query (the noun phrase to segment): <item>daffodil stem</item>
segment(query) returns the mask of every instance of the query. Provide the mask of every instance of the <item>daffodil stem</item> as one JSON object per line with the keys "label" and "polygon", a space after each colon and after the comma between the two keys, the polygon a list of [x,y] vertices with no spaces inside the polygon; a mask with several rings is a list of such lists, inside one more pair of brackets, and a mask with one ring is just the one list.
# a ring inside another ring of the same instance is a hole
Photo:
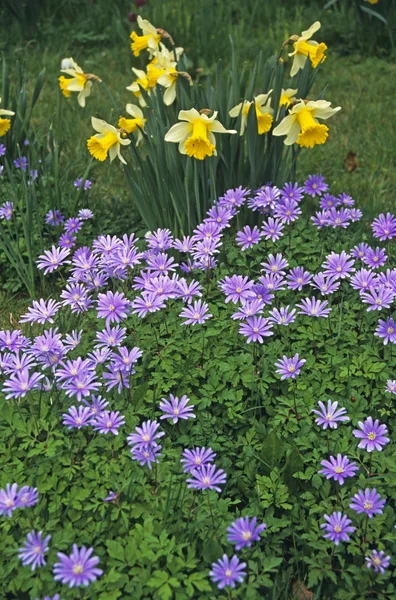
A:
{"label": "daffodil stem", "polygon": [[103,87],[109,99],[111,104],[119,116],[121,113],[116,102],[115,101],[113,96],[111,92],[107,86],[103,81],[101,81],[101,85],[103,85]]}

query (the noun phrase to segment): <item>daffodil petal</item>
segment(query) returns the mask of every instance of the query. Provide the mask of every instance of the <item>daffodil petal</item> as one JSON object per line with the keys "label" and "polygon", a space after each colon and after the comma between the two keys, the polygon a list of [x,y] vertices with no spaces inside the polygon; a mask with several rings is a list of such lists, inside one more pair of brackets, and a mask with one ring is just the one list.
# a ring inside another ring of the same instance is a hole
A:
{"label": "daffodil petal", "polygon": [[177,123],[172,126],[170,130],[166,133],[165,137],[165,141],[170,142],[184,142],[191,132],[192,128],[191,124],[187,123]]}

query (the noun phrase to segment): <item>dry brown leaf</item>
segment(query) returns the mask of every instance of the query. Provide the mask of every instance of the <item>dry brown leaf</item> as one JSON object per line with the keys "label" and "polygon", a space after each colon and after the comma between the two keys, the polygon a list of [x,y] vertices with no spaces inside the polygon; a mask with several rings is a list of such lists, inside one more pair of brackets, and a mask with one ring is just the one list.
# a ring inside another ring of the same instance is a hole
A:
{"label": "dry brown leaf", "polygon": [[293,587],[292,588],[295,600],[312,600],[314,596],[314,593],[308,590],[305,586],[303,582],[299,581],[293,583]]}
{"label": "dry brown leaf", "polygon": [[357,168],[359,167],[359,162],[358,162],[356,154],[350,151],[351,152],[348,152],[344,160],[345,167],[348,172],[352,172],[353,171]]}

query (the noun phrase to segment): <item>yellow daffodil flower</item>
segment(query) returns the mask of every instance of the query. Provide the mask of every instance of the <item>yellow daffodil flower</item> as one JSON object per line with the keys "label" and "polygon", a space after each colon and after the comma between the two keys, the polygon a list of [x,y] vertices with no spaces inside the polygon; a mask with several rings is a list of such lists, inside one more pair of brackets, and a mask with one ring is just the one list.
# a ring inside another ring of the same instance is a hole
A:
{"label": "yellow daffodil flower", "polygon": [[62,59],[61,72],[71,76],[67,78],[63,76],[59,76],[59,83],[62,94],[66,97],[70,97],[71,92],[78,92],[78,96],[77,99],[80,106],[85,108],[86,98],[91,94],[92,80],[95,79],[99,81],[101,80],[92,74],[85,74],[79,65],[71,58]]}
{"label": "yellow daffodil flower", "polygon": [[166,47],[161,44],[161,51],[158,55],[158,61],[162,66],[163,71],[158,79],[157,83],[166,89],[163,98],[165,105],[169,106],[173,103],[176,97],[176,85],[178,76],[181,75],[187,78],[192,86],[192,80],[188,73],[184,72],[180,72],[176,70],[177,61],[183,52],[183,48],[176,48],[175,51],[169,51]]}
{"label": "yellow daffodil flower", "polygon": [[328,126],[321,124],[316,119],[328,119],[341,109],[341,107],[331,108],[331,103],[324,100],[312,101],[305,102],[302,100],[292,108],[290,112],[273,131],[273,135],[278,136],[287,136],[284,142],[287,145],[291,145],[297,142],[299,146],[312,148],[316,145],[325,143],[328,136]]}
{"label": "yellow daffodil flower", "polygon": [[269,97],[272,91],[272,90],[267,94],[261,94],[255,97],[253,102],[245,100],[234,107],[230,110],[229,115],[232,117],[237,117],[241,112],[241,122],[240,135],[242,136],[246,128],[249,111],[251,106],[254,103],[256,114],[258,129],[258,134],[261,135],[268,132],[272,126],[273,118],[273,110],[270,105]]}
{"label": "yellow daffodil flower", "polygon": [[314,33],[320,29],[321,25],[319,21],[317,21],[307,30],[302,32],[300,37],[295,36],[294,47],[294,51],[288,55],[294,57],[290,75],[294,77],[299,70],[303,68],[309,56],[313,69],[326,59],[325,52],[327,50],[327,46],[323,43],[319,43],[310,39],[314,34]]}
{"label": "yellow daffodil flower", "polygon": [[288,88],[287,90],[283,89],[281,90],[281,94],[279,102],[279,107],[283,106],[287,109],[290,105],[292,103],[296,100],[297,89]]}
{"label": "yellow daffodil flower", "polygon": [[126,88],[127,90],[131,91],[138,100],[141,107],[146,107],[147,105],[141,93],[141,89],[145,90],[150,96],[149,80],[145,71],[136,68],[132,68],[132,70],[137,77],[135,81],[131,85]]}
{"label": "yellow daffodil flower", "polygon": [[140,143],[143,138],[142,132],[146,119],[144,118],[142,110],[138,106],[131,104],[126,104],[126,111],[133,119],[129,119],[121,116],[118,122],[118,127],[123,130],[128,134],[138,131],[137,137],[137,141],[136,146]]}
{"label": "yellow daffodil flower", "polygon": [[87,143],[88,150],[93,157],[99,161],[103,162],[109,156],[111,162],[117,156],[122,163],[127,164],[121,154],[121,145],[127,146],[131,143],[129,139],[123,139],[121,136],[121,132],[105,121],[94,117],[92,117],[91,122],[93,127],[98,133],[90,137]]}
{"label": "yellow daffodil flower", "polygon": [[365,0],[367,1],[371,4],[375,5],[376,4],[380,1],[378,0]]}
{"label": "yellow daffodil flower", "polygon": [[[11,124],[11,120],[7,118],[2,118],[2,115],[14,116],[12,115],[16,114],[12,111],[4,109],[0,109],[0,137],[4,136],[10,128]],[[0,97],[0,105],[2,100]]]}
{"label": "yellow daffodil flower", "polygon": [[152,55],[156,51],[161,38],[161,34],[157,30],[149,21],[144,19],[139,15],[137,18],[138,25],[144,34],[140,36],[135,32],[133,31],[130,36],[132,40],[131,48],[134,54],[134,56],[138,57],[141,51],[147,49]]}
{"label": "yellow daffodil flower", "polygon": [[207,156],[216,155],[216,141],[214,133],[238,133],[234,130],[226,130],[222,124],[216,119],[217,115],[216,110],[210,118],[205,114],[200,114],[195,108],[188,110],[181,110],[178,116],[179,120],[186,122],[174,124],[165,136],[165,141],[170,142],[179,143],[179,152],[202,161]]}

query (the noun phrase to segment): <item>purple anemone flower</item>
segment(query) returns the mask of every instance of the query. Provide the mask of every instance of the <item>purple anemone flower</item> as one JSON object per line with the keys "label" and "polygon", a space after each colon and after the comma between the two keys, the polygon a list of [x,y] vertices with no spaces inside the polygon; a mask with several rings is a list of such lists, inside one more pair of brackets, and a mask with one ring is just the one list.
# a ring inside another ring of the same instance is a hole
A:
{"label": "purple anemone flower", "polygon": [[325,535],[323,537],[332,541],[337,546],[340,541],[349,541],[350,539],[348,534],[353,533],[356,529],[356,527],[351,526],[352,521],[345,515],[340,512],[333,512],[330,516],[325,514],[323,518],[327,521],[319,526],[326,531]]}
{"label": "purple anemone flower", "polygon": [[31,565],[31,570],[34,571],[38,567],[45,565],[46,563],[44,555],[48,550],[48,543],[52,536],[49,535],[43,539],[41,531],[37,533],[33,530],[27,536],[22,547],[19,550],[18,555],[24,566]]}
{"label": "purple anemone flower", "polygon": [[376,277],[375,273],[373,271],[365,269],[360,269],[351,277],[350,282],[352,288],[361,291],[365,291],[373,287],[375,283]]}
{"label": "purple anemone flower", "polygon": [[53,210],[51,210],[46,214],[45,218],[45,222],[50,225],[55,226],[57,226],[64,222],[64,217],[57,208]]}
{"label": "purple anemone flower", "polygon": [[354,247],[351,251],[351,256],[352,256],[357,259],[363,260],[365,258],[368,248],[369,250],[369,246],[367,243],[363,242],[358,245],[354,246]]}
{"label": "purple anemone flower", "polygon": [[319,196],[328,190],[328,185],[325,181],[325,177],[320,174],[315,175],[311,175],[304,183],[304,192],[312,197]]}
{"label": "purple anemone flower", "polygon": [[179,419],[186,420],[190,418],[195,418],[196,415],[192,412],[194,405],[186,406],[190,400],[185,394],[180,399],[170,394],[170,399],[169,401],[162,397],[162,401],[159,406],[164,413],[159,419],[171,419],[175,425]]}
{"label": "purple anemone flower", "polygon": [[396,394],[396,380],[388,380],[385,389],[385,391],[389,393]]}
{"label": "purple anemone flower", "polygon": [[225,553],[222,558],[212,564],[212,569],[209,574],[211,577],[213,582],[217,584],[218,589],[222,589],[225,587],[235,588],[235,583],[242,583],[247,572],[243,570],[247,567],[245,562],[240,562],[237,556],[235,554],[230,560]]}
{"label": "purple anemone flower", "polygon": [[161,445],[156,445],[152,447],[144,447],[139,445],[132,448],[131,449],[132,460],[138,461],[141,466],[147,465],[150,471],[152,468],[152,464],[159,463],[159,458],[161,450]]}
{"label": "purple anemone flower", "polygon": [[238,309],[238,311],[232,314],[231,318],[235,320],[243,320],[262,312],[264,307],[264,303],[262,299],[256,299],[249,301],[241,300],[242,307]]}
{"label": "purple anemone flower", "polygon": [[374,334],[379,337],[383,338],[384,345],[389,344],[387,342],[396,343],[396,322],[392,318],[388,318],[386,321],[379,319],[377,328]]}
{"label": "purple anemone flower", "polygon": [[106,502],[110,503],[110,502],[114,503],[118,501],[120,494],[110,490],[109,493],[109,495],[104,498],[103,501]]}
{"label": "purple anemone flower", "polygon": [[352,432],[355,437],[361,440],[358,445],[359,448],[365,448],[368,452],[372,452],[374,450],[382,451],[382,447],[390,442],[389,438],[385,437],[388,432],[386,425],[380,424],[378,419],[373,421],[372,417],[368,417],[364,422],[360,421],[358,424],[359,429],[356,429]]}
{"label": "purple anemone flower", "polygon": [[28,308],[28,312],[20,317],[20,322],[22,323],[26,322],[43,324],[47,322],[51,323],[55,322],[53,318],[55,316],[61,305],[60,303],[50,299],[46,302],[42,299],[39,301],[33,301],[33,306]]}
{"label": "purple anemone flower", "polygon": [[265,523],[258,525],[256,516],[251,519],[247,516],[247,517],[237,519],[231,526],[227,528],[227,534],[228,532],[227,540],[232,543],[236,543],[235,550],[237,551],[244,547],[251,547],[253,541],[260,541],[260,533],[268,527]]}
{"label": "purple anemone flower", "polygon": [[305,298],[301,300],[301,303],[296,305],[300,309],[299,314],[305,314],[309,316],[320,317],[328,318],[329,313],[331,312],[331,308],[327,308],[328,304],[328,300],[321,301],[314,297],[310,298]]}
{"label": "purple anemone flower", "polygon": [[252,247],[259,242],[262,236],[262,231],[261,233],[257,226],[254,226],[253,229],[246,225],[243,230],[237,233],[236,240],[237,244],[240,246],[242,251]]}
{"label": "purple anemone flower", "polygon": [[339,483],[340,485],[344,485],[345,478],[349,477],[353,477],[355,475],[355,471],[359,470],[355,462],[350,462],[348,457],[337,454],[337,459],[331,456],[329,461],[325,460],[321,461],[321,466],[324,468],[319,471],[319,474],[325,475],[327,479],[333,479]]}
{"label": "purple anemone flower", "polygon": [[324,272],[323,270],[324,275],[327,275],[343,279],[350,276],[355,270],[354,266],[354,262],[349,255],[344,250],[340,254],[332,253],[326,257],[326,260],[323,264]]}
{"label": "purple anemone flower", "polygon": [[90,407],[84,406],[80,406],[77,408],[74,406],[68,409],[68,413],[63,413],[63,424],[67,426],[68,429],[71,429],[75,428],[79,429],[84,426],[90,425],[91,421],[92,415]]}
{"label": "purple anemone flower", "polygon": [[288,266],[288,260],[284,259],[281,253],[277,253],[276,256],[270,254],[268,257],[267,262],[261,263],[264,272],[271,274],[284,275],[286,274],[285,270]]}
{"label": "purple anemone flower", "polygon": [[289,199],[284,199],[276,205],[273,213],[275,217],[280,219],[282,223],[286,223],[289,224],[293,222],[298,219],[302,212],[298,204],[295,200]]}
{"label": "purple anemone flower", "polygon": [[349,226],[351,218],[349,209],[342,208],[339,210],[333,208],[328,211],[328,224],[334,228],[339,227],[346,228]]}
{"label": "purple anemone flower", "polygon": [[97,314],[99,318],[106,318],[106,326],[113,322],[119,323],[119,322],[127,317],[130,303],[129,301],[122,292],[114,292],[108,291],[106,294],[102,293],[98,294]]}
{"label": "purple anemone flower", "polygon": [[45,375],[38,373],[32,373],[31,375],[26,367],[24,370],[18,371],[11,375],[9,379],[5,381],[2,390],[6,395],[6,399],[15,398],[23,398],[30,390],[38,388],[38,383]]}
{"label": "purple anemone flower", "polygon": [[387,262],[387,257],[385,249],[377,247],[376,249],[368,248],[365,256],[363,262],[373,269],[383,266]]}
{"label": "purple anemone flower", "polygon": [[93,428],[100,433],[105,434],[109,432],[113,433],[114,435],[118,435],[118,430],[121,426],[125,424],[125,419],[118,411],[114,411],[110,412],[106,410],[104,410],[95,417],[92,421]]}
{"label": "purple anemone flower", "polygon": [[103,574],[103,571],[96,566],[100,563],[98,556],[91,556],[94,548],[87,548],[83,546],[79,549],[77,545],[73,544],[71,556],[68,556],[63,553],[57,553],[59,562],[55,563],[53,570],[55,581],[61,581],[64,585],[68,584],[69,588],[83,586],[87,586]]}
{"label": "purple anemone flower", "polygon": [[12,217],[14,213],[14,206],[13,202],[9,201],[4,203],[0,206],[0,219],[4,219],[8,221],[11,220]]}
{"label": "purple anemone flower", "polygon": [[388,288],[383,285],[379,285],[376,289],[370,289],[366,292],[361,292],[361,298],[364,304],[368,304],[367,312],[375,310],[381,310],[384,308],[390,308],[395,296],[396,295],[394,291]]}
{"label": "purple anemone flower", "polygon": [[274,308],[269,312],[270,316],[268,320],[279,325],[287,326],[295,321],[296,317],[296,310],[294,309],[289,310],[289,305],[285,307]]}
{"label": "purple anemone flower", "polygon": [[246,343],[255,342],[264,343],[264,338],[273,335],[273,325],[268,318],[265,318],[259,315],[247,318],[245,323],[241,323],[239,330],[239,333],[243,335],[247,338]]}
{"label": "purple anemone flower", "polygon": [[184,449],[181,461],[183,465],[183,472],[191,472],[202,467],[212,463],[216,455],[211,448],[206,449],[205,446],[201,448],[197,447],[193,450]]}
{"label": "purple anemone flower", "polygon": [[300,267],[292,268],[286,278],[287,280],[287,285],[289,289],[301,291],[304,285],[308,285],[312,278],[312,276],[309,272],[304,270],[304,268]]}
{"label": "purple anemone flower", "polygon": [[70,248],[59,248],[52,246],[51,250],[44,251],[44,254],[39,256],[37,261],[37,265],[39,269],[44,269],[44,274],[50,273],[57,269],[65,260],[70,253]]}
{"label": "purple anemone flower", "polygon": [[226,276],[223,280],[219,281],[219,285],[223,292],[226,296],[225,303],[232,301],[235,305],[239,301],[244,300],[248,300],[255,296],[251,289],[255,282],[249,280],[248,277],[243,277],[238,275],[234,275],[231,277]]}
{"label": "purple anemone flower", "polygon": [[18,486],[15,482],[14,484],[6,484],[6,488],[0,490],[0,515],[4,514],[6,517],[11,517],[12,513],[15,509],[20,507],[18,493]]}
{"label": "purple anemone flower", "polygon": [[191,325],[202,324],[209,318],[213,317],[213,315],[209,313],[209,308],[207,303],[200,300],[196,300],[192,305],[185,307],[179,315],[179,317],[187,319],[180,324],[183,325]]}
{"label": "purple anemone flower", "polygon": [[157,311],[165,307],[164,297],[159,295],[155,292],[142,292],[142,297],[138,297],[134,299],[131,305],[133,310],[132,309],[132,313],[136,314],[141,318],[145,317],[148,313],[152,313]]}
{"label": "purple anemone flower", "polygon": [[381,241],[394,238],[396,234],[396,220],[395,216],[388,212],[386,216],[382,213],[375,219],[371,225],[373,232],[373,236]]}
{"label": "purple anemone flower", "polygon": [[92,183],[91,181],[87,179],[85,180],[83,185],[82,186],[83,180],[82,176],[81,178],[77,178],[73,183],[74,187],[79,188],[81,188],[86,191],[87,190],[91,188]]}
{"label": "purple anemone flower", "polygon": [[321,211],[317,211],[314,216],[311,216],[311,219],[314,225],[319,229],[321,229],[329,225],[329,211],[325,209]]}
{"label": "purple anemone flower", "polygon": [[263,223],[262,230],[263,235],[266,240],[271,239],[272,242],[274,242],[281,238],[283,235],[284,224],[282,223],[280,219],[276,219],[269,217],[266,223]]}
{"label": "purple anemone flower", "polygon": [[383,509],[386,503],[386,499],[381,499],[380,495],[375,488],[371,489],[367,488],[364,490],[359,490],[353,497],[351,502],[349,506],[359,514],[365,513],[370,518],[377,514],[383,514]]}
{"label": "purple anemone flower", "polygon": [[39,496],[37,488],[35,488],[28,486],[22,486],[18,492],[18,507],[23,508],[30,507],[38,503],[38,497]]}
{"label": "purple anemone flower", "polygon": [[323,195],[324,196],[320,199],[319,204],[320,208],[325,209],[331,209],[336,207],[340,205],[340,201],[334,196],[330,194],[327,193]]}
{"label": "purple anemone flower", "polygon": [[350,420],[346,413],[346,408],[338,408],[338,401],[333,402],[329,399],[326,407],[324,403],[320,401],[318,403],[320,410],[315,409],[311,411],[319,416],[315,420],[316,424],[323,427],[324,431],[329,427],[333,429],[338,429],[338,422],[345,422]]}
{"label": "purple anemone flower", "polygon": [[284,355],[275,365],[277,367],[276,373],[280,375],[282,380],[290,378],[295,379],[298,374],[299,376],[301,367],[305,364],[306,360],[304,359],[299,359],[299,354],[297,353],[293,357],[289,358]]}
{"label": "purple anemone flower", "polygon": [[380,551],[373,549],[368,557],[365,558],[367,568],[371,569],[372,567],[374,572],[384,574],[386,569],[389,568],[391,556],[385,556],[385,551]]}
{"label": "purple anemone flower", "polygon": [[136,445],[140,448],[155,447],[157,444],[157,440],[162,437],[165,433],[157,430],[160,425],[158,422],[149,420],[142,423],[141,427],[135,427],[135,433],[130,434],[127,439],[129,445]]}
{"label": "purple anemone flower", "polygon": [[213,489],[218,492],[222,492],[219,486],[224,484],[226,480],[226,475],[223,469],[216,469],[216,466],[212,464],[208,464],[200,467],[199,469],[195,469],[191,471],[191,478],[187,479],[188,487],[202,490],[209,489]]}
{"label": "purple anemone flower", "polygon": [[298,183],[286,183],[280,192],[282,198],[287,198],[295,200],[296,202],[300,202],[303,197],[304,189],[303,187],[299,187]]}
{"label": "purple anemone flower", "polygon": [[321,293],[321,294],[326,296],[334,293],[340,286],[340,282],[336,277],[332,276],[324,277],[323,273],[319,273],[312,278],[311,286],[318,289]]}

